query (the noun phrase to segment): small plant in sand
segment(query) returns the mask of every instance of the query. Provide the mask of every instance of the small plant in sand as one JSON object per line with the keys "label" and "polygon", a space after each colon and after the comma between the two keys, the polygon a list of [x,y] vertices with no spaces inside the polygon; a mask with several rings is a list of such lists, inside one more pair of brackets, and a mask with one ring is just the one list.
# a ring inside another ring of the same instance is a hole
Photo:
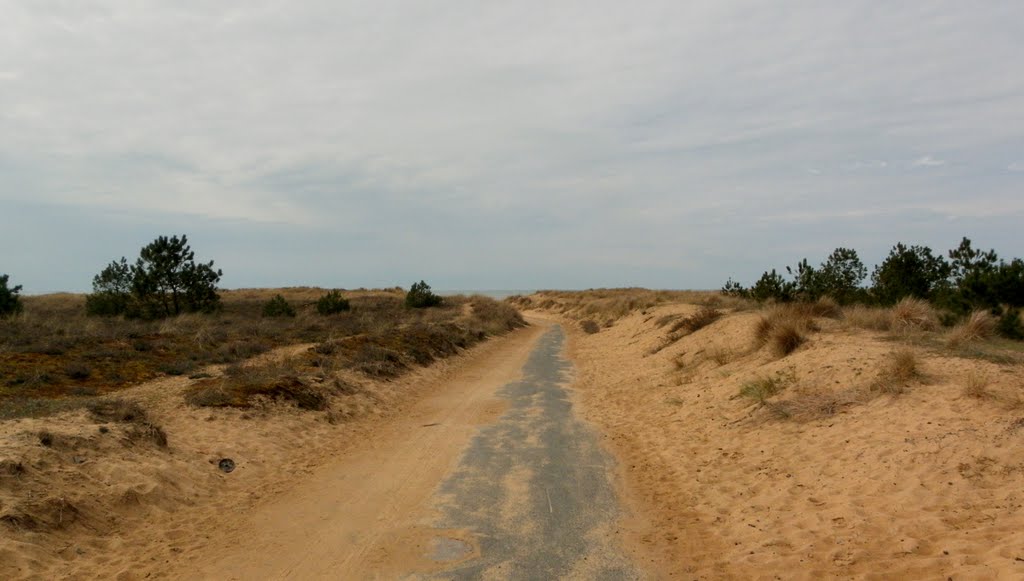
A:
{"label": "small plant in sand", "polygon": [[767,399],[780,393],[796,381],[795,370],[790,369],[778,372],[775,375],[762,377],[748,381],[741,386],[739,394],[741,396],[753,399],[761,404],[765,404]]}
{"label": "small plant in sand", "polygon": [[987,377],[977,372],[972,371],[965,377],[964,382],[963,394],[968,397],[979,399],[987,399],[993,396],[988,390],[989,381]]}
{"label": "small plant in sand", "polygon": [[768,309],[755,326],[755,344],[757,348],[768,346],[773,355],[780,358],[790,354],[806,341],[805,334],[817,329],[810,311],[798,305],[779,305]]}
{"label": "small plant in sand", "polygon": [[589,334],[594,334],[600,332],[600,327],[597,322],[591,319],[588,319],[580,322],[580,326],[583,331]]}
{"label": "small plant in sand", "polygon": [[986,311],[979,310],[973,312],[962,322],[954,327],[949,333],[947,337],[947,343],[949,347],[958,347],[972,342],[991,338],[994,334],[996,330],[996,320]]}
{"label": "small plant in sand", "polygon": [[910,383],[921,378],[919,358],[913,350],[908,348],[901,348],[890,353],[885,363],[880,370],[878,377],[871,386],[872,391],[893,395],[905,393]]}

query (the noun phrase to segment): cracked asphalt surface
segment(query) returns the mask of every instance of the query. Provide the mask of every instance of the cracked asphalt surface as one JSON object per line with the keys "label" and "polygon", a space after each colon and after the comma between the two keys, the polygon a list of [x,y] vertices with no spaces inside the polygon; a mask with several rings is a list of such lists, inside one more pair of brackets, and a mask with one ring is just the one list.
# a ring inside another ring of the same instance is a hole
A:
{"label": "cracked asphalt surface", "polygon": [[[565,387],[570,378],[571,364],[561,356],[565,332],[557,325],[541,337],[524,368],[522,379],[504,386],[497,394],[509,401],[509,408],[496,423],[480,429],[456,469],[442,484],[434,501],[442,516],[436,528],[469,530],[478,542],[477,555],[428,577],[432,579],[583,579],[616,580],[641,578],[639,574],[614,543],[615,521],[620,511],[612,488],[611,459],[600,447],[595,432],[575,417],[570,397]],[[451,557],[451,546],[437,556],[441,561]]]}

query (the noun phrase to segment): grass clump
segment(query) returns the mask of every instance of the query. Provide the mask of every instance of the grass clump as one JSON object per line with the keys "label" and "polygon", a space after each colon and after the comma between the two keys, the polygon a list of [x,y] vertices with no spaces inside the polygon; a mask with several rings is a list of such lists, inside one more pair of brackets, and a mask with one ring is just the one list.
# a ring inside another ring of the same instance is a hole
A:
{"label": "grass clump", "polygon": [[976,399],[989,399],[993,395],[988,391],[989,379],[980,373],[972,372],[965,377],[963,390],[963,394],[968,397]]}
{"label": "grass clump", "polygon": [[768,376],[755,379],[747,382],[742,385],[739,392],[740,396],[749,398],[754,400],[761,404],[765,404],[766,400],[780,393],[784,390],[796,380],[794,370],[780,372],[773,376]]}
{"label": "grass clump", "polygon": [[893,329],[899,331],[921,330],[929,331],[939,328],[939,318],[934,308],[926,301],[911,297],[905,297],[890,309],[890,315]]}
{"label": "grass clump", "polygon": [[598,323],[591,319],[588,319],[580,322],[580,326],[583,331],[589,334],[594,334],[600,332],[600,327]]}
{"label": "grass clump", "polygon": [[947,337],[947,345],[950,347],[958,347],[963,345],[981,340],[989,339],[995,334],[996,328],[996,320],[991,314],[986,311],[978,310],[973,312],[962,322],[951,329]]}
{"label": "grass clump", "polygon": [[906,392],[911,382],[921,379],[920,362],[918,356],[911,348],[901,348],[890,353],[885,363],[880,370],[878,377],[871,386],[872,391],[892,395],[898,395]]}
{"label": "grass clump", "polygon": [[690,334],[713,323],[721,317],[722,313],[713,307],[705,306],[699,309],[695,314],[681,319],[675,322],[670,328],[670,335],[681,337]]}

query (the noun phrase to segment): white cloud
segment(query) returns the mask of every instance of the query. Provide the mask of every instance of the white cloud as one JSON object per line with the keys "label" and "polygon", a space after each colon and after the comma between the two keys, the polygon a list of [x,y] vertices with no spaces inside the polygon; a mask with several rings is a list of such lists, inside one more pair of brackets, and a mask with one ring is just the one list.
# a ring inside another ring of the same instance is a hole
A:
{"label": "white cloud", "polygon": [[[566,259],[589,260],[598,245],[640,240],[634,254],[663,261],[666,272],[679,263],[662,249],[712,246],[740,255],[761,245],[748,225],[760,211],[829,223],[865,211],[957,205],[968,193],[984,192],[996,207],[1020,194],[1016,174],[977,169],[1024,146],[1024,75],[1008,73],[1004,63],[1024,60],[1015,25],[1024,19],[1024,4],[1008,2],[984,8],[948,0],[922,5],[863,0],[840,3],[792,0],[770,8],[751,0],[651,1],[631,4],[607,0],[523,1],[498,4],[451,0],[430,3],[311,0],[297,4],[266,0],[142,4],[128,0],[69,3],[0,2],[0,136],[0,229],[17,224],[8,208],[30,201],[102,212],[125,209],[173,220],[181,217],[283,224],[333,240],[342,231],[363,233],[366,252],[382,252],[385,227],[456,248],[477,247],[492,260],[514,262],[525,237],[559,247]],[[418,257],[426,265],[457,259],[450,254]],[[823,227],[806,235],[827,242],[833,232]],[[942,172],[905,170],[944,165]],[[950,165],[924,151],[958,161]]]}

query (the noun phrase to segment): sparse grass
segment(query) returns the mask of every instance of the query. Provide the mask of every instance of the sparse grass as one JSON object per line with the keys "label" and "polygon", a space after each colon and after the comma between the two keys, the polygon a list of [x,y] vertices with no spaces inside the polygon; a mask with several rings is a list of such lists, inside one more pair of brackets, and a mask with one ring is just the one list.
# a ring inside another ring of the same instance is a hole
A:
{"label": "sparse grass", "polygon": [[835,391],[824,391],[799,394],[786,400],[777,402],[768,402],[767,407],[776,418],[803,422],[811,421],[830,417],[849,407],[864,402],[868,396],[861,390],[851,389]]}
{"label": "sparse grass", "polygon": [[713,307],[705,306],[699,309],[696,313],[688,317],[685,317],[675,322],[670,328],[670,335],[681,337],[690,334],[711,324],[721,318],[722,312]]}
{"label": "sparse grass", "polygon": [[736,356],[735,352],[729,350],[723,347],[711,347],[706,351],[707,358],[720,366],[730,363]]}
{"label": "sparse grass", "polygon": [[976,399],[990,399],[994,396],[988,389],[990,381],[987,377],[977,372],[970,372],[964,379],[963,395]]}
{"label": "sparse grass", "polygon": [[982,340],[990,339],[994,336],[996,327],[996,319],[986,311],[977,310],[973,312],[962,322],[951,329],[947,336],[947,346],[954,348]]}
{"label": "sparse grass", "polygon": [[787,370],[789,371],[780,372],[772,376],[766,376],[751,380],[742,385],[739,392],[740,396],[753,399],[761,404],[765,404],[768,399],[780,393],[796,381],[794,370]]}
{"label": "sparse grass", "polygon": [[891,352],[880,370],[877,378],[871,385],[871,390],[878,393],[893,395],[898,395],[906,392],[911,383],[921,379],[920,362],[916,352],[908,348],[902,348]]}
{"label": "sparse grass", "polygon": [[859,305],[848,306],[842,309],[842,319],[845,324],[852,327],[884,332],[892,329],[892,314],[889,309]]}

